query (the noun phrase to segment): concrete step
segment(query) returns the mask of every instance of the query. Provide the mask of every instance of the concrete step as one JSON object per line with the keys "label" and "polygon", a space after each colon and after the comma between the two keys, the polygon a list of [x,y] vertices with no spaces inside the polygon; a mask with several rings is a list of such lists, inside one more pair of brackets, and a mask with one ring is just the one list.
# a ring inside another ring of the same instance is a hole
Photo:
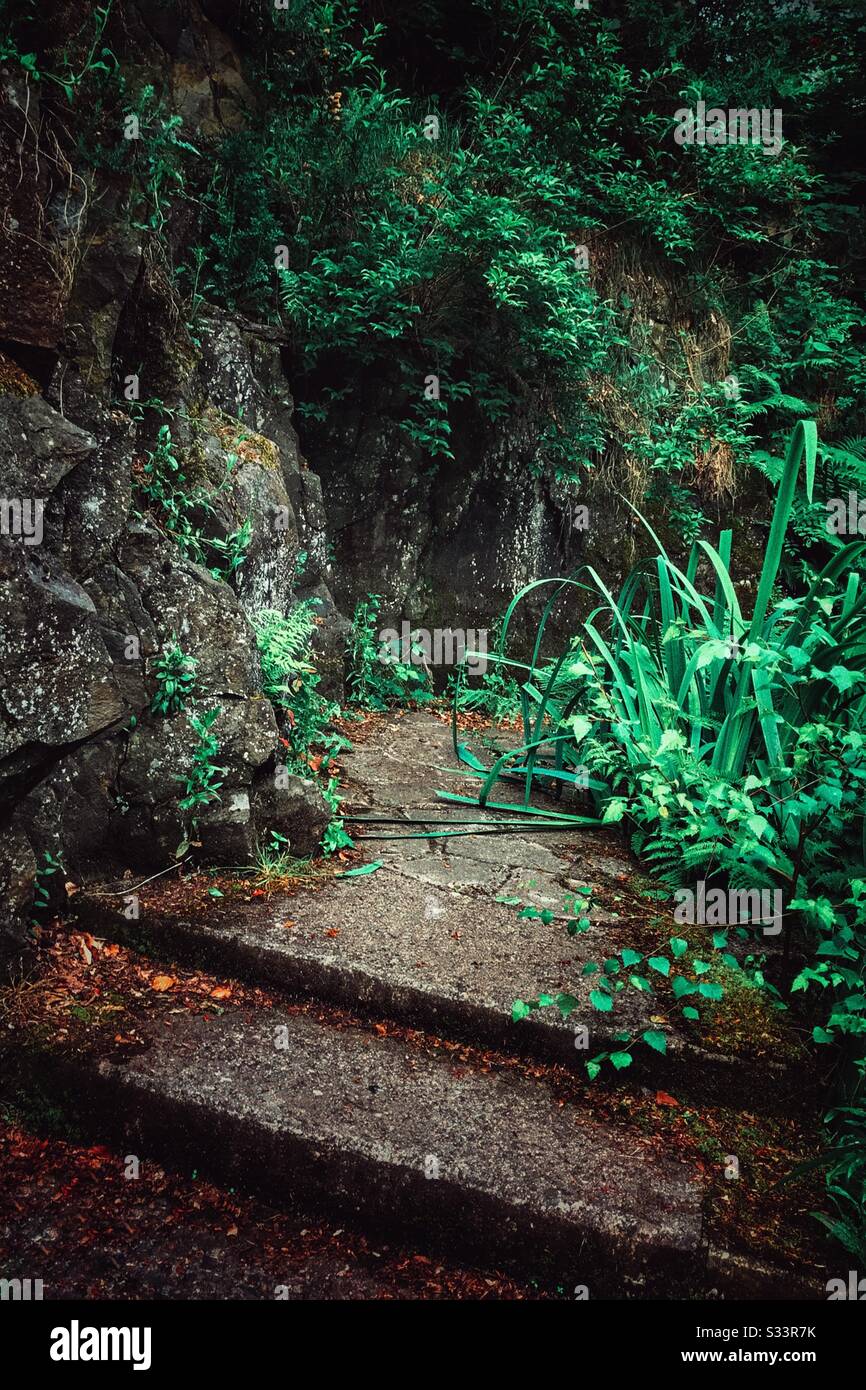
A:
{"label": "concrete step", "polygon": [[558,1103],[546,1086],[515,1075],[466,1071],[360,1028],[341,1028],[276,1011],[236,1009],[216,1018],[175,1014],[155,1029],[149,1049],[124,1062],[84,1056],[51,1061],[51,1074],[66,1107],[133,1151],[189,1162],[205,1173],[267,1194],[269,1199],[345,1217],[365,1228],[481,1264],[553,1277],[568,1288],[586,1287],[589,1297],[685,1296],[705,1279],[699,1175],[681,1162],[664,1156],[639,1134],[599,1122],[572,1105]]}
{"label": "concrete step", "polygon": [[[74,900],[79,923],[94,934],[120,940],[165,960],[179,960],[303,998],[314,997],[371,1017],[388,1018],[431,1033],[578,1068],[589,1056],[621,1046],[614,1035],[654,1027],[655,999],[626,990],[611,1013],[599,1013],[588,1000],[594,981],[580,973],[586,960],[602,960],[632,943],[622,924],[601,919],[580,937],[568,939],[561,924],[523,918],[471,884],[434,882],[386,862],[381,870],[362,877],[324,882],[320,888],[290,896],[275,894],[253,902],[210,898],[201,887],[191,905],[178,906],[178,893],[161,885],[140,892],[138,920],[125,917],[122,896],[99,896],[117,885],[79,892]],[[698,1099],[704,1104],[724,1104],[771,1113],[808,1103],[800,1073],[770,1052],[756,1060],[712,1050],[692,1039],[684,1023],[668,1028],[666,1056],[639,1045],[628,1079]],[[540,1009],[516,1024],[511,1017],[513,1000],[561,990],[575,994],[580,1003],[565,1022],[555,1008]],[[427,849],[421,841],[416,862],[428,867]],[[438,869],[442,856],[429,854],[429,865]],[[488,841],[483,852],[495,853],[496,841]]]}

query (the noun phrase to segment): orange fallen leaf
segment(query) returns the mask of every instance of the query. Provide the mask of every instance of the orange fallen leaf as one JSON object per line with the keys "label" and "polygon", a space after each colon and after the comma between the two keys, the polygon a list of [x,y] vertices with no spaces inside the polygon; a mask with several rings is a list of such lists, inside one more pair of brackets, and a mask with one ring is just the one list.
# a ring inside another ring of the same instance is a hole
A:
{"label": "orange fallen leaf", "polygon": [[104,946],[103,951],[104,956],[111,958],[115,957],[119,954],[120,948],[118,944],[111,943]]}
{"label": "orange fallen leaf", "polygon": [[671,1107],[677,1107],[680,1103],[665,1091],[656,1091],[656,1104]]}
{"label": "orange fallen leaf", "polygon": [[226,1235],[230,1237],[236,1237],[238,1234],[238,1228],[235,1224],[227,1230]]}
{"label": "orange fallen leaf", "polygon": [[216,986],[210,993],[211,998],[219,1000],[230,998],[232,993],[231,987],[227,986]]}
{"label": "orange fallen leaf", "polygon": [[325,935],[330,938],[336,938],[340,933],[340,929],[333,927],[326,930]]}
{"label": "orange fallen leaf", "polygon": [[164,992],[170,989],[176,982],[176,978],[169,975],[155,975],[151,981],[151,988],[159,992]]}
{"label": "orange fallen leaf", "polygon": [[293,919],[288,919],[283,923],[283,927],[288,929],[294,927],[295,923]]}

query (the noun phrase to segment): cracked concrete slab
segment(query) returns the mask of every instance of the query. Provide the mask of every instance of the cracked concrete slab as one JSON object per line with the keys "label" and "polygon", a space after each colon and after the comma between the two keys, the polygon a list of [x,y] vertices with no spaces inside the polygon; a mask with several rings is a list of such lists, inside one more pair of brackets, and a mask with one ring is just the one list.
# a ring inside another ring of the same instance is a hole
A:
{"label": "cracked concrete slab", "polygon": [[[161,910],[158,896],[141,895],[141,918],[134,926],[85,893],[78,895],[79,915],[96,930],[121,935],[165,955],[188,959],[299,996],[312,995],[343,1006],[509,1051],[534,1054],[579,1068],[588,1057],[617,1047],[619,1034],[655,1027],[653,997],[627,989],[610,1014],[601,1013],[589,1002],[594,979],[581,973],[586,963],[603,961],[634,943],[627,924],[594,906],[589,909],[590,929],[574,938],[565,934],[562,915],[566,898],[585,883],[598,882],[598,853],[615,879],[634,866],[609,838],[587,844],[586,832],[550,835],[452,836],[429,840],[372,838],[368,823],[358,841],[369,835],[369,857],[383,859],[383,867],[370,875],[335,880],[291,896],[271,895],[253,904],[214,900],[191,915]],[[398,783],[408,815],[420,808],[437,784],[437,770],[452,753],[448,728],[428,713],[392,716],[374,736],[345,758],[351,790],[386,815],[391,801],[381,799],[390,769],[412,769],[412,781]],[[703,1097],[755,1100],[755,1078],[744,1061],[695,1046],[685,1029],[669,1028],[664,1060],[648,1048],[637,1049],[630,1076],[662,1087],[699,1088]],[[515,1024],[511,1017],[513,1001],[563,991],[579,1001],[566,1022],[555,1008],[541,1009]],[[761,1089],[784,1104],[783,1069],[767,1062],[762,1068]],[[496,900],[513,897],[560,914],[548,925]],[[448,807],[439,802],[434,815],[447,820]]]}
{"label": "cracked concrete slab", "polygon": [[497,1074],[453,1068],[449,1057],[430,1057],[362,1029],[339,1029],[302,1015],[257,1010],[227,1013],[218,1019],[179,1014],[155,1036],[149,1050],[123,1063],[87,1059],[76,1103],[122,1133],[143,1152],[170,1150],[230,1180],[264,1190],[279,1201],[325,1206],[370,1228],[419,1237],[429,1247],[555,1275],[586,1286],[590,1296],[623,1296],[701,1279],[704,1267],[700,1175],[689,1164],[661,1155],[648,1139],[595,1119],[585,1110],[559,1103],[545,1086],[507,1071]]}

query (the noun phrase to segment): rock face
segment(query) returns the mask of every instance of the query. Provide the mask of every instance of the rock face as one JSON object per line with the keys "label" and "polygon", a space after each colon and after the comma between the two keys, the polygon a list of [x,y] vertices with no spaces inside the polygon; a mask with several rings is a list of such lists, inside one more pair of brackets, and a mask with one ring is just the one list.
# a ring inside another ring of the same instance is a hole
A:
{"label": "rock face", "polygon": [[[208,861],[247,864],[273,829],[286,836],[296,855],[314,853],[331,815],[315,784],[285,772],[275,712],[262,693],[260,660],[250,616],[263,607],[285,611],[301,597],[319,597],[324,682],[339,693],[344,624],[331,595],[321,488],[299,453],[290,391],[273,337],[204,305],[187,327],[153,239],[132,224],[127,202],[128,180],[108,170],[87,190],[80,174],[59,161],[62,135],[34,85],[4,73],[0,82],[0,166],[13,215],[3,220],[0,301],[0,635],[4,655],[0,705],[0,965],[26,966],[33,937],[35,888],[44,883],[52,906],[62,905],[64,879],[79,881],[111,865],[152,870],[168,866],[185,839]],[[233,43],[193,4],[150,11],[132,4],[125,8],[133,84],[158,86],[167,105],[204,143],[240,126],[252,102]],[[194,663],[194,688],[185,708],[154,714],[159,658],[176,643]],[[200,721],[212,716],[211,780],[220,795],[183,810],[205,742]],[[181,471],[192,506],[173,511],[172,468]],[[149,459],[161,449],[165,468],[148,495]]]}
{"label": "rock face", "polygon": [[[294,560],[302,537],[286,488],[283,457],[275,441],[248,434],[239,447],[249,451],[220,500],[215,533],[232,531],[235,510],[251,522],[250,571],[234,586],[186,555],[151,516],[137,516],[129,422],[79,387],[63,403],[80,424],[39,396],[0,396],[0,490],[5,534],[0,539],[0,637],[4,652],[0,730],[0,790],[5,828],[0,866],[6,955],[24,955],[36,873],[53,857],[74,880],[112,863],[153,868],[166,866],[183,838],[200,841],[202,855],[214,862],[248,863],[271,829],[287,835],[296,854],[313,853],[329,818],[326,805],[313,786],[278,773],[281,749],[274,710],[261,692],[260,659],[248,613],[262,606],[286,609],[293,601]],[[195,690],[189,707],[163,718],[149,710],[157,685],[155,661],[174,641],[195,663]],[[193,816],[180,808],[202,739],[192,720],[214,710],[219,795]],[[201,416],[200,447],[207,467],[225,473],[224,425],[239,426],[208,402]],[[75,366],[64,361],[58,370],[72,375]],[[63,882],[55,872],[48,886]]]}
{"label": "rock face", "polygon": [[518,421],[510,421],[507,436],[481,435],[472,420],[454,429],[455,459],[435,468],[398,425],[407,403],[382,388],[359,389],[356,401],[324,426],[310,425],[308,447],[319,469],[325,494],[328,526],[338,558],[338,603],[347,608],[370,588],[382,595],[382,615],[407,615],[412,623],[429,628],[489,629],[521,587],[542,575],[568,573],[581,561],[581,539],[543,478],[533,478],[526,467],[538,445]]}

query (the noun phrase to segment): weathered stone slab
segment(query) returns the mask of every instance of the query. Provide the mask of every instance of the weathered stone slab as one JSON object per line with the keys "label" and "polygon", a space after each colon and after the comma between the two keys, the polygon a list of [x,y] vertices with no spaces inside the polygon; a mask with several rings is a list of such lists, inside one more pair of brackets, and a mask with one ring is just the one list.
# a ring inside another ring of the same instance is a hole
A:
{"label": "weathered stone slab", "polygon": [[[620,879],[635,867],[612,839],[593,832],[519,832],[493,835],[447,835],[435,840],[376,838],[419,828],[398,821],[432,802],[431,815],[445,823],[478,813],[433,800],[434,789],[445,780],[439,769],[455,766],[449,728],[430,714],[391,715],[374,734],[345,757],[348,804],[369,806],[369,813],[395,817],[396,823],[357,825],[359,843],[369,835],[368,854],[384,863],[371,875],[334,880],[294,896],[272,895],[252,903],[210,898],[188,910],[160,907],[160,892],[141,894],[139,921],[128,923],[121,898],[76,896],[79,918],[95,931],[120,936],[165,958],[181,958],[303,997],[311,995],[372,1016],[388,1017],[428,1031],[580,1068],[589,1057],[621,1047],[618,1035],[655,1028],[656,998],[630,989],[622,992],[613,1011],[601,1014],[589,1001],[595,980],[581,971],[635,945],[633,928],[610,912],[590,907],[591,929],[571,939],[563,928],[563,904],[576,885]],[[668,1028],[666,1057],[640,1044],[628,1076],[663,1089],[695,1093],[703,1100],[774,1108],[788,1105],[792,1089],[785,1066],[770,1059],[757,1064],[700,1046],[681,1024]],[[564,991],[579,999],[567,1022],[550,1006],[512,1023],[513,1001]],[[552,923],[519,916],[514,899],[559,913]]]}
{"label": "weathered stone slab", "polygon": [[[79,920],[93,930],[145,947],[162,959],[181,959],[300,997],[313,996],[371,1016],[385,1016],[438,1035],[454,1036],[509,1052],[527,1054],[579,1068],[588,1057],[613,1046],[616,1032],[649,1027],[653,1004],[635,991],[626,992],[612,1017],[596,1011],[588,1001],[592,980],[579,974],[582,960],[603,958],[628,941],[615,925],[601,924],[576,939],[567,938],[561,924],[525,919],[464,884],[458,890],[414,879],[387,865],[371,875],[329,883],[320,891],[232,905],[217,901],[190,914],[164,914],[150,908],[143,892],[137,923],[124,918],[120,899],[78,898]],[[758,1104],[759,1094],[784,1102],[784,1068],[762,1063],[760,1077],[742,1060],[698,1049],[683,1036],[670,1032],[666,1059],[643,1047],[636,1051],[631,1076],[667,1089],[699,1090],[705,1104],[717,1099]],[[560,989],[572,991],[581,1002],[565,1023],[556,1009],[539,1010],[517,1024],[510,1019],[513,1001]]]}
{"label": "weathered stone slab", "polygon": [[247,1014],[234,1010],[217,1019],[179,1014],[153,1038],[151,1049],[125,1063],[78,1061],[72,1104],[95,1110],[132,1142],[266,1191],[280,1202],[301,1203],[356,1219],[366,1227],[415,1237],[431,1248],[542,1272],[587,1286],[590,1296],[647,1292],[662,1278],[666,1292],[701,1275],[700,1180],[688,1165],[659,1155],[640,1135],[594,1121],[586,1112],[558,1103],[546,1087],[515,1075],[456,1071],[446,1059],[430,1058],[404,1044],[357,1028],[340,1030],[309,1018],[262,1010]]}

